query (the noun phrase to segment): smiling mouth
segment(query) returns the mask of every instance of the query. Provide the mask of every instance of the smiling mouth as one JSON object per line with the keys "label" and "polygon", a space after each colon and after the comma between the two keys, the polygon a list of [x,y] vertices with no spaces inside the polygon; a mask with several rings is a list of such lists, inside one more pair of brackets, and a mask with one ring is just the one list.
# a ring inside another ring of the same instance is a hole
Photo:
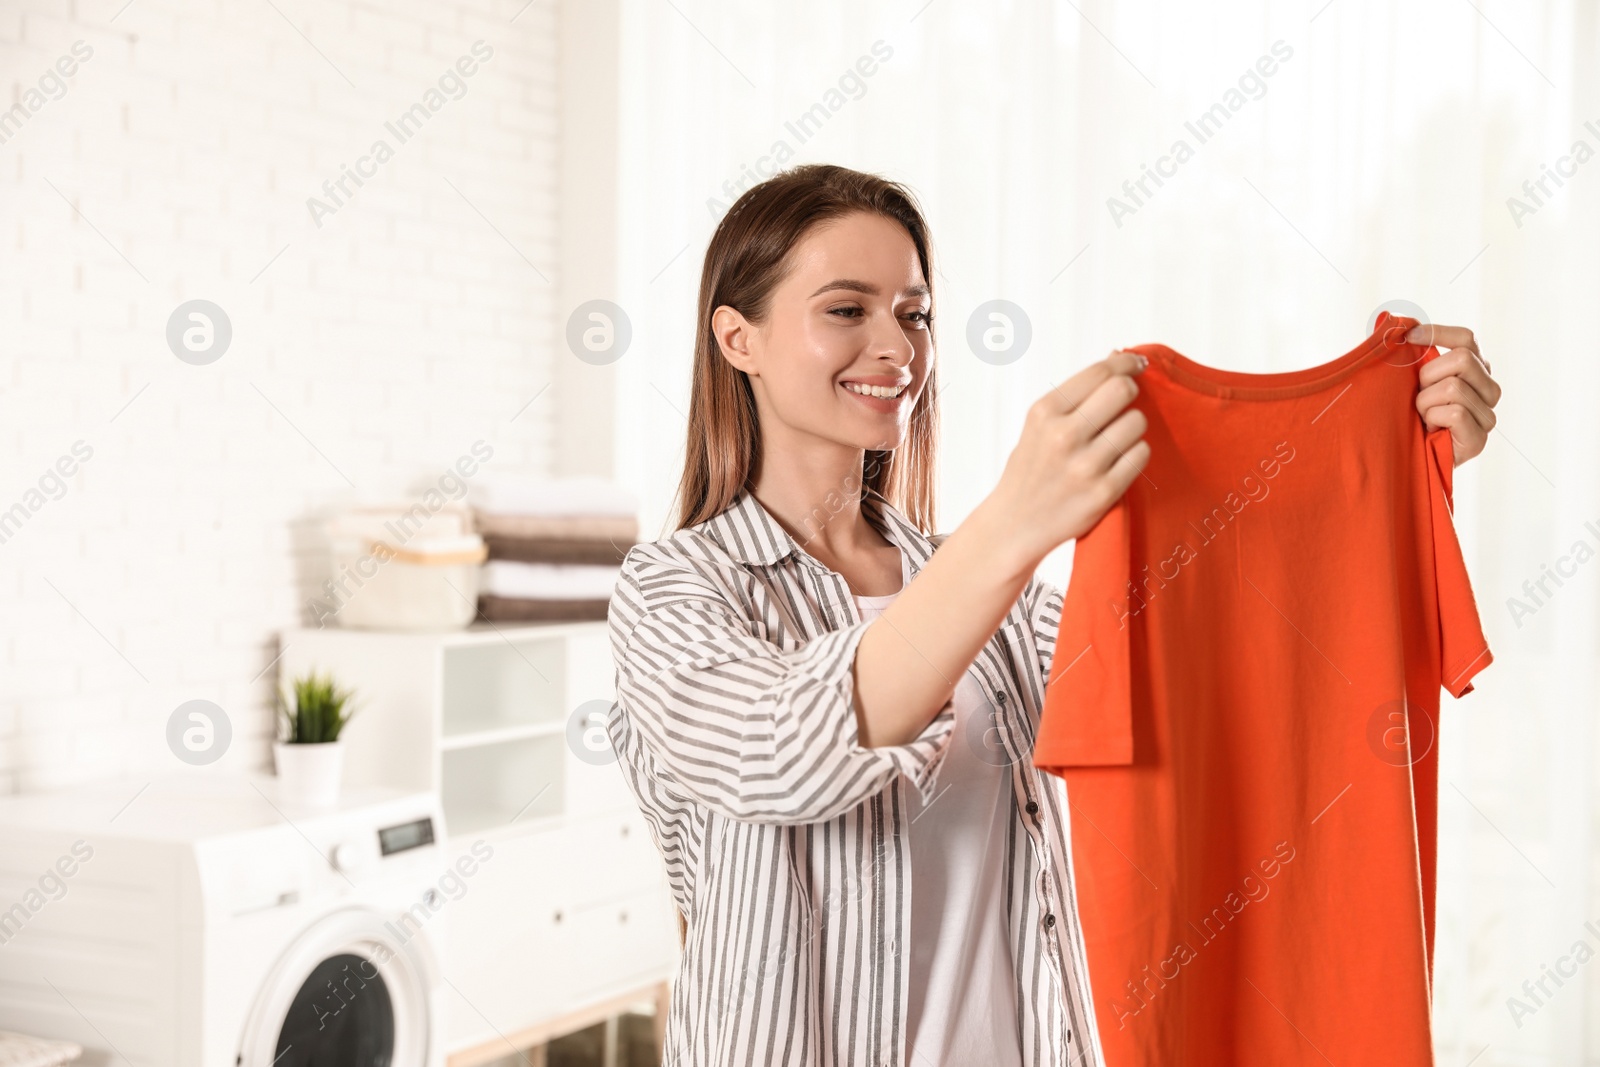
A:
{"label": "smiling mouth", "polygon": [[894,386],[872,386],[854,382],[841,383],[845,389],[861,396],[879,399],[895,399],[902,395],[909,386],[909,382]]}

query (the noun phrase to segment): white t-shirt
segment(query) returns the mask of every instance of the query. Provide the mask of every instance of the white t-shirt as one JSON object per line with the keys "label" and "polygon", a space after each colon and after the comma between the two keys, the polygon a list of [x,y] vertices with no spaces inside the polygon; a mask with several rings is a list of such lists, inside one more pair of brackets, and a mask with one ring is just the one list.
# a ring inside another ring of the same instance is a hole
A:
{"label": "white t-shirt", "polygon": [[[978,742],[987,726],[973,719],[987,720],[994,712],[977,675],[970,670],[957,684],[954,696],[955,725],[931,803],[923,806],[915,790],[908,790],[912,909],[908,1020],[909,1067],[978,1064],[1021,1067],[1015,994],[1016,976],[1006,927],[1005,892],[1005,842],[1015,805],[1010,768]],[[878,617],[899,593],[875,597],[853,596],[863,621]],[[909,562],[902,552],[903,585],[910,580]]]}

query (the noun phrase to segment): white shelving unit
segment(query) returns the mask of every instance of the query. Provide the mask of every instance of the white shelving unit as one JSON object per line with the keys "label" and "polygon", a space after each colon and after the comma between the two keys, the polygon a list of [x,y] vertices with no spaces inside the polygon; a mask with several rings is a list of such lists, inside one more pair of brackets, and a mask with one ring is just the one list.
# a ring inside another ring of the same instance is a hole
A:
{"label": "white shelving unit", "polygon": [[586,701],[610,703],[614,676],[603,622],[554,625],[478,626],[459,631],[419,634],[333,629],[303,629],[284,632],[280,677],[293,677],[311,669],[328,670],[357,693],[357,713],[346,729],[345,781],[353,786],[378,784],[439,791],[450,831],[456,837],[527,828],[542,819],[584,815],[634,806],[614,765],[597,767],[576,758],[566,743],[569,718]]}
{"label": "white shelving unit", "polygon": [[661,988],[671,975],[679,951],[676,920],[659,855],[615,761],[585,759],[584,739],[603,738],[603,717],[614,696],[614,669],[605,623],[481,625],[458,631],[422,634],[303,628],[283,632],[279,675],[284,681],[316,668],[357,693],[357,712],[346,728],[345,783],[435,790],[440,794],[452,859],[487,847],[493,851],[459,900],[450,902],[445,969],[454,990],[448,1010],[451,1048],[462,1049],[460,1063],[478,1062],[471,1048],[493,1044],[506,1051],[501,1036],[549,1034],[553,1025],[640,990]]}

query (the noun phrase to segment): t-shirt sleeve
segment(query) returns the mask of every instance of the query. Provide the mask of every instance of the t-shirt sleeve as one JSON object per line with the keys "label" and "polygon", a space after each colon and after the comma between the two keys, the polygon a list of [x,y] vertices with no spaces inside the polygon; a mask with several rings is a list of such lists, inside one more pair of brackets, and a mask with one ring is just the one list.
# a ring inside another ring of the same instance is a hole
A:
{"label": "t-shirt sleeve", "polygon": [[1131,683],[1131,616],[1128,596],[1129,552],[1129,507],[1124,497],[1076,545],[1047,682],[1039,732],[1034,749],[1034,765],[1056,775],[1073,766],[1125,765],[1133,762]]}
{"label": "t-shirt sleeve", "polygon": [[1444,687],[1456,699],[1473,690],[1471,679],[1494,660],[1488,648],[1453,519],[1453,444],[1448,428],[1426,429],[1424,443],[1428,470],[1439,637],[1441,680]]}

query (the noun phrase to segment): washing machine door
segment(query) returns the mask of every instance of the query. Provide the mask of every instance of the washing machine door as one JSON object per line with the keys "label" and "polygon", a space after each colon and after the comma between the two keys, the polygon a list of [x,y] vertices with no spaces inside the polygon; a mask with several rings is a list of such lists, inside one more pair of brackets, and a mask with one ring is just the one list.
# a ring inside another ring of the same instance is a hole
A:
{"label": "washing machine door", "polygon": [[437,997],[440,973],[423,931],[401,926],[368,909],[350,909],[329,914],[303,933],[276,963],[255,1002],[244,1032],[238,1067],[432,1067],[439,1062],[443,1035],[438,1023]]}

